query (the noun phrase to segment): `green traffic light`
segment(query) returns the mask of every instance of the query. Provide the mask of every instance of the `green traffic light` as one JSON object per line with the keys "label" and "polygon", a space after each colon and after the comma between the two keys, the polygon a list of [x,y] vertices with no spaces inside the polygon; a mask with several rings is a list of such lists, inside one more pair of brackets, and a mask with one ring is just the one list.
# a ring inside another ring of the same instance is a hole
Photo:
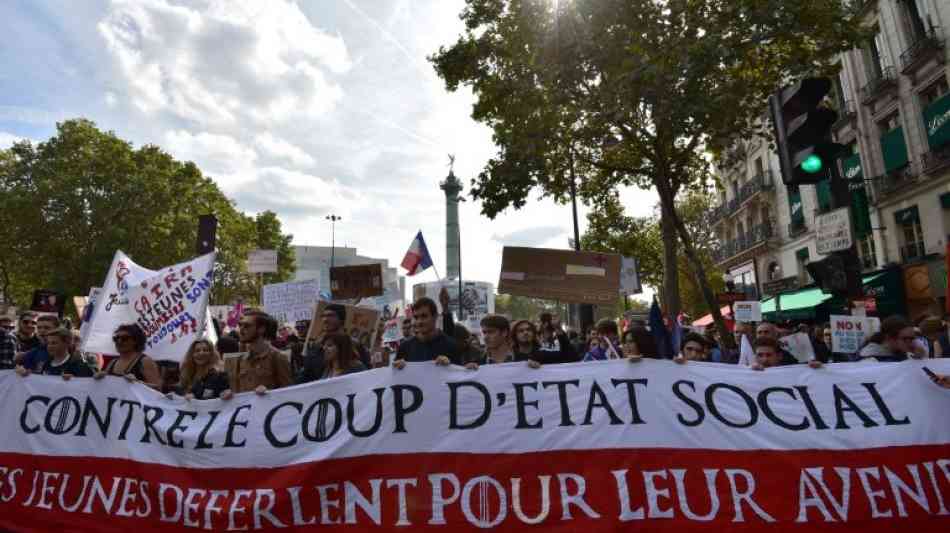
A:
{"label": "green traffic light", "polygon": [[801,167],[806,173],[814,174],[821,170],[823,166],[823,162],[819,156],[813,154],[809,156],[802,162]]}

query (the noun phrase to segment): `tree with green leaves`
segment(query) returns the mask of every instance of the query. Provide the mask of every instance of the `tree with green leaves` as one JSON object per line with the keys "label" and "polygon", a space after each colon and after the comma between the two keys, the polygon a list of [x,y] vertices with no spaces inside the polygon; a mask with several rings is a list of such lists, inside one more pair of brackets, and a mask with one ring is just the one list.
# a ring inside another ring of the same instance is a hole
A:
{"label": "tree with green leaves", "polygon": [[[588,228],[582,238],[582,248],[620,254],[638,259],[641,283],[658,290],[662,286],[663,245],[660,213],[642,217],[633,217],[626,214],[618,198],[614,196],[602,201],[602,208],[587,214]],[[708,214],[712,207],[713,196],[703,191],[694,191],[677,199],[676,208],[688,230],[709,278],[708,282],[714,291],[724,290],[723,273],[718,269],[712,256],[716,236],[709,221]],[[679,284],[681,289],[682,310],[693,318],[707,314],[707,305],[695,277],[690,275],[690,268],[684,254],[679,253],[677,257]]]}
{"label": "tree with green leaves", "polygon": [[282,234],[279,221],[273,213],[262,213],[255,219],[240,212],[211,179],[204,176],[194,163],[177,161],[157,146],[146,145],[136,149],[113,133],[100,131],[92,121],[77,119],[60,123],[54,136],[38,144],[22,141],[0,152],[0,240],[7,246],[0,256],[0,289],[8,300],[22,304],[28,301],[34,288],[53,288],[69,295],[86,295],[90,287],[101,285],[116,250],[121,249],[142,266],[157,268],[194,257],[198,216],[211,213],[219,219],[214,301],[228,303],[235,297],[254,298],[257,285],[246,271],[247,251],[265,244],[281,251],[281,269],[273,281],[287,279],[293,272],[293,254],[289,247],[290,237]]}
{"label": "tree with green leaves", "polygon": [[598,206],[620,185],[655,189],[659,197],[664,251],[664,305],[671,315],[679,311],[677,243],[681,244],[703,295],[725,337],[725,327],[698,253],[674,201],[685,190],[704,188],[712,178],[708,154],[717,154],[735,138],[760,133],[766,96],[780,84],[823,67],[865,38],[849,0],[468,0],[461,16],[466,29],[455,44],[441,49],[429,59],[451,92],[463,84],[471,87],[476,97],[472,118],[491,126],[498,152],[473,182],[472,195],[482,202],[483,213],[491,218],[509,206],[520,207],[534,189],[563,203],[575,185],[581,197]]}

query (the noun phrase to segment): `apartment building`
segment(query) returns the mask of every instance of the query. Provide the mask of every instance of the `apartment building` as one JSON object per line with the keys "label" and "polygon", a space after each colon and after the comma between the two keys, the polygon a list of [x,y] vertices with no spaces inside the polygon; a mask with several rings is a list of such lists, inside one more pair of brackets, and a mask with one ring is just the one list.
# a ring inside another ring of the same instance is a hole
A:
{"label": "apartment building", "polygon": [[[950,230],[950,96],[946,39],[950,29],[950,3],[943,0],[868,0],[861,5],[863,23],[874,30],[874,38],[860,48],[841,54],[831,103],[840,111],[834,130],[836,141],[849,147],[838,167],[850,183],[854,227],[862,267],[866,273],[885,272],[898,277],[902,312],[912,317],[942,310],[947,280],[946,261],[947,235]],[[815,251],[814,218],[832,207],[828,185],[802,186],[792,193],[782,183],[777,156],[763,139],[737,139],[720,163],[721,192],[719,206],[712,214],[720,245],[715,259],[739,290],[760,299],[779,293],[791,293],[811,283],[804,265],[820,258]],[[872,309],[877,294],[869,289]]]}

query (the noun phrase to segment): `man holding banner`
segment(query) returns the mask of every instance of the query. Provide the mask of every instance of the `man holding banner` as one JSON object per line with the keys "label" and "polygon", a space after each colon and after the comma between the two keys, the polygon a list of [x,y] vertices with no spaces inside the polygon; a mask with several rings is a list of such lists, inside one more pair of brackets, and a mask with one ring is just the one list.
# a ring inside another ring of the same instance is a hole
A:
{"label": "man holding banner", "polygon": [[270,341],[276,337],[277,323],[272,317],[260,311],[247,312],[239,321],[240,341],[247,346],[248,352],[235,354],[226,358],[226,366],[230,381],[230,389],[223,392],[220,397],[226,400],[231,398],[234,393],[253,391],[260,395],[266,394],[268,390],[282,388],[293,384],[290,362],[283,354],[273,348]]}
{"label": "man holding banner", "polygon": [[463,364],[457,342],[435,327],[438,311],[436,304],[433,300],[427,297],[422,297],[412,304],[414,337],[407,341],[400,344],[393,366],[398,369],[404,368],[406,362],[414,362],[435,361],[437,365]]}

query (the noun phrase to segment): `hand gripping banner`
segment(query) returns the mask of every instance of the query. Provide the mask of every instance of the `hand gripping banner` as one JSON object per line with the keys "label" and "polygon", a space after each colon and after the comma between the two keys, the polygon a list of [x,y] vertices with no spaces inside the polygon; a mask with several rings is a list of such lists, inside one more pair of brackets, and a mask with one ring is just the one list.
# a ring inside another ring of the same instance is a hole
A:
{"label": "hand gripping banner", "polygon": [[950,391],[931,383],[921,368],[950,373],[950,360],[891,364],[840,364],[812,370],[804,365],[759,371],[728,365],[650,361],[551,365],[535,370],[520,363],[487,366],[474,371],[419,362],[401,370],[386,368],[258,395],[244,393],[228,401],[168,399],[149,388],[110,377],[98,381],[0,373],[0,428],[0,530],[19,532],[62,531],[452,531],[583,531],[756,532],[815,531],[868,533],[900,530],[918,533],[950,531]]}

